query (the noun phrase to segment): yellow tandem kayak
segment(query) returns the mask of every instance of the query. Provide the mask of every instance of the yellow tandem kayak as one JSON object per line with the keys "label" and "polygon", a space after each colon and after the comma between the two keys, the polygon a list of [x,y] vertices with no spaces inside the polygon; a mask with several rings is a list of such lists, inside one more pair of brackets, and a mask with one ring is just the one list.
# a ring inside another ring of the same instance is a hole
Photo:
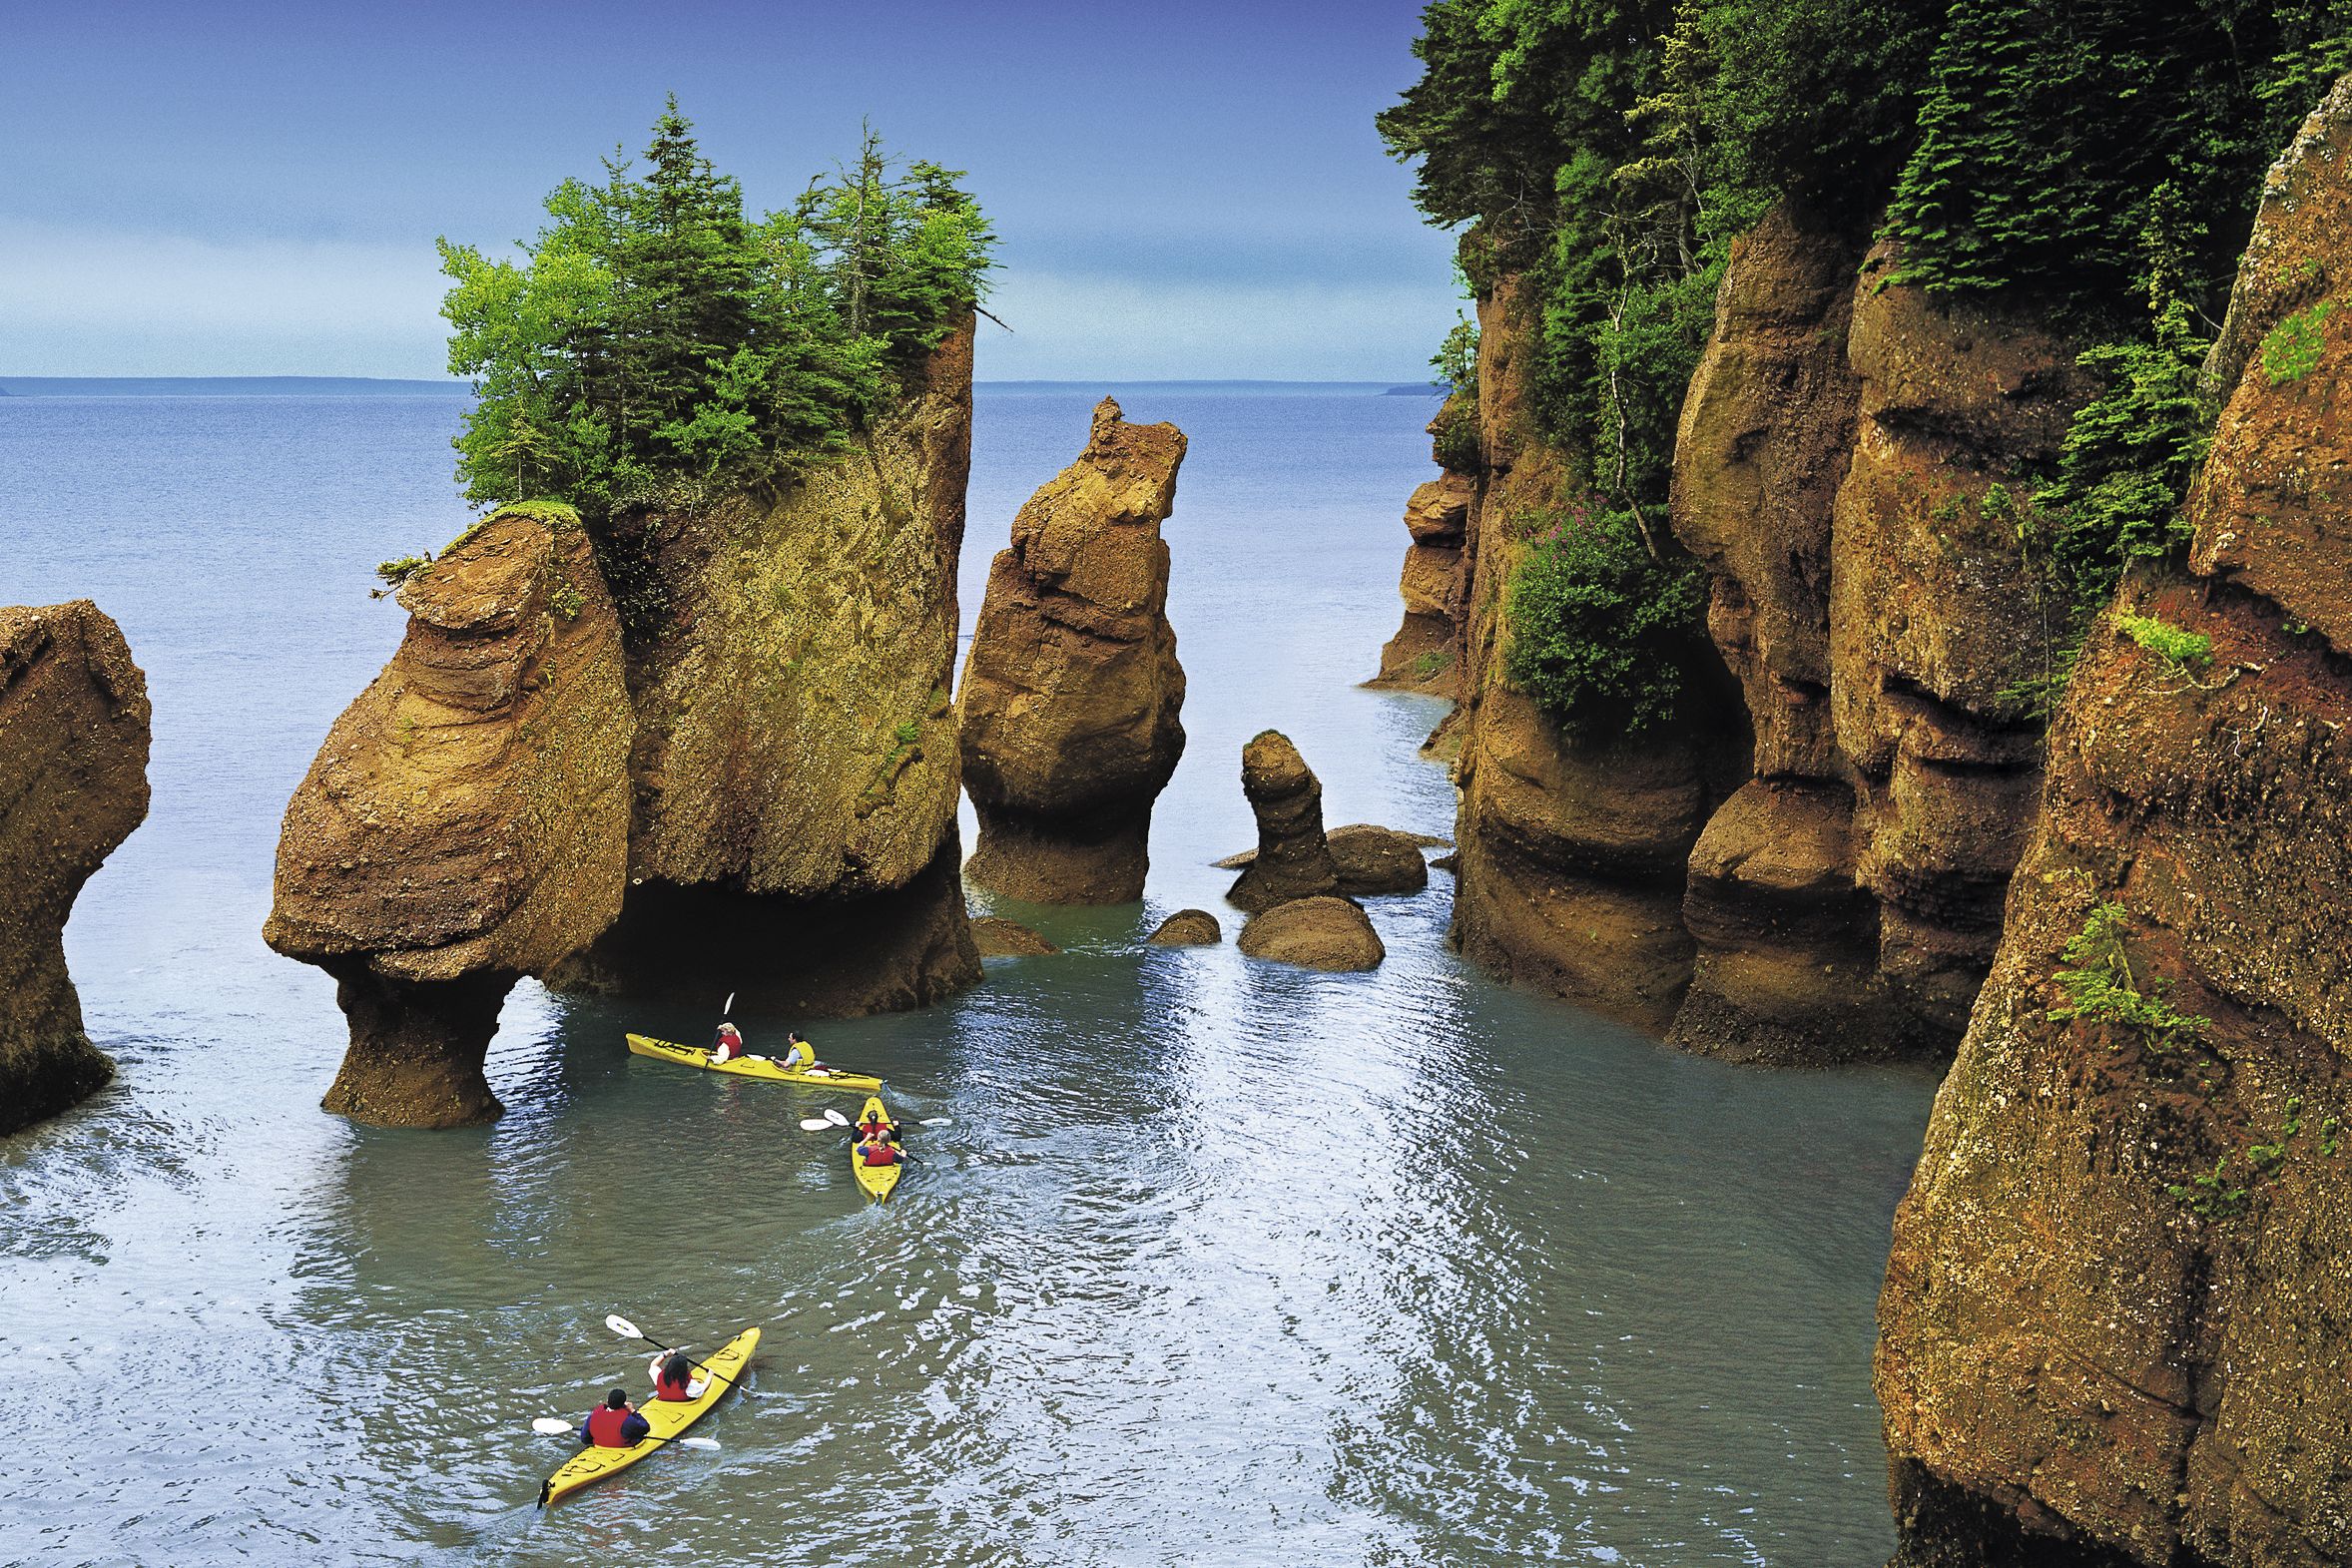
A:
{"label": "yellow tandem kayak", "polygon": [[689,1046],[629,1033],[625,1038],[631,1054],[709,1071],[801,1085],[807,1087],[871,1092],[882,1087],[882,1079],[831,1068],[812,1069],[790,1069],[762,1056],[746,1056],[723,1063],[713,1063],[709,1048]]}
{"label": "yellow tandem kayak", "polygon": [[[850,1153],[854,1176],[861,1188],[875,1201],[886,1200],[898,1182],[903,1171],[902,1154],[899,1162],[884,1166],[867,1166],[854,1143]],[[896,1122],[889,1116],[879,1095],[868,1098],[858,1120],[860,1125],[879,1120],[896,1130]]]}
{"label": "yellow tandem kayak", "polygon": [[760,1341],[762,1330],[756,1325],[745,1330],[712,1355],[700,1359],[698,1374],[707,1381],[702,1395],[688,1401],[670,1401],[648,1398],[637,1407],[652,1429],[648,1438],[627,1447],[584,1447],[545,1480],[539,1498],[539,1506],[543,1508],[577,1490],[624,1470],[680,1435],[707,1413],[740,1377],[744,1367]]}

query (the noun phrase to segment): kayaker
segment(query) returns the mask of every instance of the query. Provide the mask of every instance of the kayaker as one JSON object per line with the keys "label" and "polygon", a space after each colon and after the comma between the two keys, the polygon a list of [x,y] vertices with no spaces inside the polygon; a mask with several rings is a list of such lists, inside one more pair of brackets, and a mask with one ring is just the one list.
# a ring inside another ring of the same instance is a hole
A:
{"label": "kayaker", "polygon": [[872,1167],[884,1167],[898,1164],[900,1153],[881,1129],[874,1129],[870,1123],[858,1147],[858,1154],[862,1164]]}
{"label": "kayaker", "polygon": [[789,1070],[807,1071],[823,1069],[823,1064],[819,1061],[812,1046],[794,1031],[788,1031],[786,1048],[779,1060],[781,1065]]}
{"label": "kayaker", "polygon": [[739,1059],[746,1054],[742,1034],[731,1021],[722,1023],[718,1028],[710,1058],[715,1065]]}
{"label": "kayaker", "polygon": [[663,1401],[682,1402],[698,1398],[706,1386],[704,1381],[693,1377],[693,1361],[684,1352],[675,1351],[657,1359],[655,1399]]}
{"label": "kayaker", "polygon": [[862,1141],[878,1137],[894,1146],[901,1142],[895,1125],[886,1121],[865,1121],[858,1124],[856,1131]]}
{"label": "kayaker", "polygon": [[628,1447],[650,1436],[650,1424],[630,1403],[625,1389],[613,1388],[604,1403],[589,1414],[577,1430],[583,1446]]}

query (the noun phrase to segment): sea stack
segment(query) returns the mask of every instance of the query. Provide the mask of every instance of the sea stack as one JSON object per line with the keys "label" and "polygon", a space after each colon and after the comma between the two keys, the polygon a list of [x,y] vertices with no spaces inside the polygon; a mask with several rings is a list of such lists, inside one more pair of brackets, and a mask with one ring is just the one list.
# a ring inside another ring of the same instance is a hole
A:
{"label": "sea stack", "polygon": [[1147,840],[1152,805],[1177,766],[1186,739],[1178,718],[1186,685],[1165,609],[1171,556],[1159,528],[1171,510],[1187,437],[1172,424],[1131,425],[1107,397],[1096,407],[1087,445],[1076,461],[1036,492],[1013,519],[1010,546],[995,556],[958,696],[963,782],[979,819],[979,840],[964,872],[971,881],[1003,895],[1036,902],[1106,904],[1139,899],[1148,863]]}
{"label": "sea stack", "polygon": [[1271,729],[1252,739],[1244,748],[1242,776],[1244,790],[1259,824],[1259,845],[1226,897],[1243,910],[1258,912],[1292,900],[1338,893],[1342,880],[1323,827],[1321,784],[1289,738]]}
{"label": "sea stack", "polygon": [[440,1128],[486,1119],[499,1112],[481,1068],[506,992],[520,975],[540,975],[598,935],[619,913],[627,871],[631,719],[616,612],[578,519],[552,507],[497,512],[399,589],[410,619],[402,645],[377,679],[338,719],[288,808],[279,847],[275,907],[264,932],[273,948],[334,974],[351,1044],[324,1107],[368,1122]]}
{"label": "sea stack", "polygon": [[83,884],[145,817],[149,803],[150,707],[144,680],[117,625],[87,600],[42,608],[0,607],[0,1136],[56,1114],[105,1086],[114,1067],[90,1042],[63,951],[62,930]]}

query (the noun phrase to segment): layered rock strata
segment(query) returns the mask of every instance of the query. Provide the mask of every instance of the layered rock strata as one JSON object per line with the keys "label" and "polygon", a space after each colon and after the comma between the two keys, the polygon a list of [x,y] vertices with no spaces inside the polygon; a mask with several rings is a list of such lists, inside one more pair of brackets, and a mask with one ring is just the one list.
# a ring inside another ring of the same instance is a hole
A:
{"label": "layered rock strata", "polygon": [[114,1065],[89,1041],[78,994],[67,969],[61,933],[84,883],[147,815],[151,710],[144,680],[117,625],[87,600],[47,607],[0,607],[0,1137],[56,1114],[100,1089],[113,1078]]}
{"label": "layered rock strata", "polygon": [[1270,729],[1245,745],[1241,781],[1259,827],[1259,845],[1226,897],[1245,911],[1261,911],[1290,900],[1336,893],[1341,879],[1323,828],[1320,783],[1288,737]]}
{"label": "layered rock strata", "polygon": [[839,1014],[927,1004],[980,976],[960,888],[954,814],[960,779],[948,690],[955,640],[954,562],[960,545],[970,423],[970,332],[952,333],[852,451],[810,469],[774,498],[740,497],[686,514],[627,512],[584,532],[558,508],[510,508],[481,525],[401,590],[412,619],[400,653],[338,723],[287,811],[269,940],[336,975],[353,1042],[327,1107],[370,1120],[437,1127],[497,1113],[480,1068],[504,993],[524,973],[559,987],[697,1000],[733,993],[755,1010]]}
{"label": "layered rock strata", "polygon": [[955,811],[961,779],[950,690],[957,626],[954,568],[961,545],[969,461],[971,332],[953,332],[852,452],[811,469],[774,503],[739,502],[699,516],[620,518],[600,553],[622,588],[629,682],[636,717],[628,894],[620,917],[601,939],[550,976],[554,984],[612,994],[700,999],[733,991],[752,1009],[839,1016],[927,1005],[977,981],[980,971],[962,901]]}
{"label": "layered rock strata", "polygon": [[1555,514],[1577,491],[1570,460],[1538,437],[1528,399],[1541,313],[1535,285],[1522,276],[1507,276],[1479,302],[1478,407],[1482,472],[1466,534],[1461,708],[1451,726],[1460,746],[1454,773],[1462,793],[1454,938],[1465,954],[1491,972],[1656,1029],[1667,1025],[1689,982],[1694,948],[1681,916],[1685,861],[1713,806],[1735,784],[1746,751],[1735,710],[1702,692],[1687,724],[1631,738],[1571,738],[1503,679],[1506,585],[1526,546],[1527,520]]}
{"label": "layered rock strata", "polygon": [[1406,612],[1399,630],[1382,650],[1378,675],[1366,685],[1452,697],[1458,695],[1463,592],[1467,581],[1465,548],[1470,510],[1476,500],[1476,479],[1472,474],[1449,470],[1412,493],[1404,518],[1412,540],[1399,581]]}
{"label": "layered rock strata", "polygon": [[2352,78],[2313,115],[2272,176],[2207,380],[2228,397],[2188,511],[2196,533],[2189,565],[2130,580],[2085,648],[2051,736],[2049,777],[1993,970],[1935,1108],[1921,1165],[1898,1215],[1876,1358],[1906,1564],[2287,1565],[2352,1561],[2352,1190],[2343,1128],[2352,1108],[2352,346],[2330,318],[2352,266]]}
{"label": "layered rock strata", "polygon": [[288,807],[279,844],[275,905],[264,932],[273,948],[334,974],[352,1039],[324,1107],[361,1120],[407,1126],[454,1126],[498,1113],[482,1065],[505,995],[519,976],[543,974],[603,931],[620,911],[627,874],[632,717],[624,682],[620,624],[585,531],[570,518],[519,510],[493,514],[398,592],[411,617],[401,646],[371,686],[339,717]]}
{"label": "layered rock strata", "polygon": [[1165,611],[1171,554],[1159,531],[1172,506],[1186,439],[1173,424],[1131,425],[1108,397],[1096,408],[1086,448],[1075,462],[1034,494],[1013,520],[1010,545],[994,559],[957,699],[964,785],[978,817],[979,837],[964,875],[989,890],[1033,902],[1120,903],[1142,896],[1151,806],[1180,760],[1185,736],[1178,718],[1186,685]]}

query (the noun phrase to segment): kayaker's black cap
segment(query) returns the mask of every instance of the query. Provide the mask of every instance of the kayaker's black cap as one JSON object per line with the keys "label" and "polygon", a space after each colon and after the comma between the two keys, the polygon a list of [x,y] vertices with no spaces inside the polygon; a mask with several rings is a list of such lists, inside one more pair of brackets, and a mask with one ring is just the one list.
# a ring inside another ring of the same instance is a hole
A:
{"label": "kayaker's black cap", "polygon": [[628,1395],[624,1388],[617,1387],[610,1390],[605,1401],[606,1408],[617,1409],[623,1408],[628,1403]]}

